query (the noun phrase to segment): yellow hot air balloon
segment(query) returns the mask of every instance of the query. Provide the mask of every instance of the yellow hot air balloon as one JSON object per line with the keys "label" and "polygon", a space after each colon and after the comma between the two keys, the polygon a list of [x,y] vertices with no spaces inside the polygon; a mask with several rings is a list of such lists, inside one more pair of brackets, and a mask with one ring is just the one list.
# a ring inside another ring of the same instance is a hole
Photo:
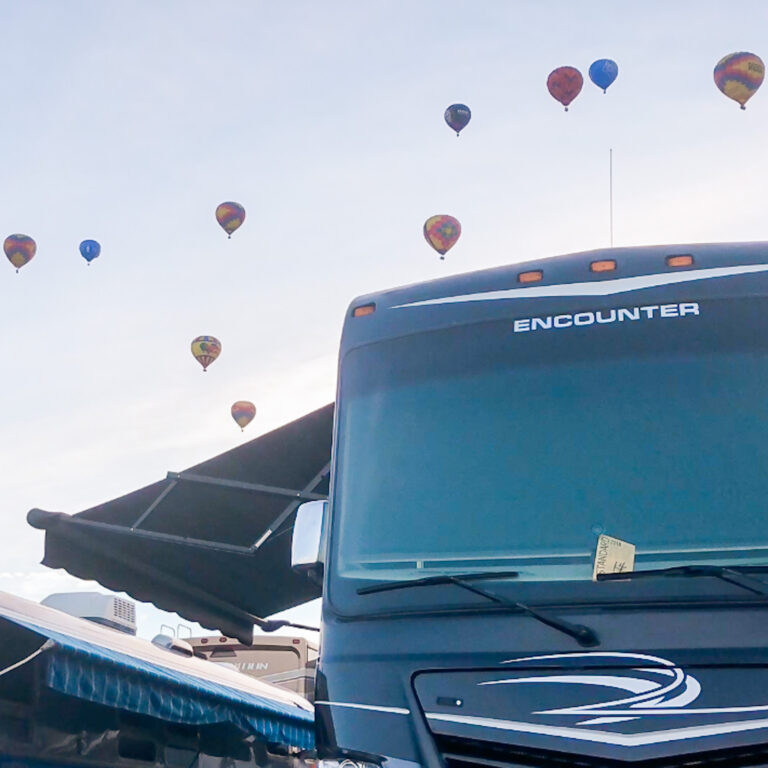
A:
{"label": "yellow hot air balloon", "polygon": [[208,366],[217,359],[221,351],[221,344],[219,340],[212,336],[198,336],[191,342],[191,350],[193,355],[203,367],[203,371],[206,371]]}
{"label": "yellow hot air balloon", "polygon": [[452,248],[458,240],[461,234],[461,225],[459,221],[451,215],[440,214],[429,217],[423,225],[423,233],[426,240],[440,255],[440,259],[444,260],[445,253]]}
{"label": "yellow hot air balloon", "polygon": [[236,423],[241,427],[241,432],[252,421],[256,413],[256,407],[251,401],[236,401],[231,407],[231,414]]}
{"label": "yellow hot air balloon", "polygon": [[745,109],[745,104],[754,94],[761,85],[764,79],[765,69],[763,61],[757,55],[747,52],[736,52],[722,58],[715,67],[713,75],[716,84],[723,94],[740,104],[741,109]]}

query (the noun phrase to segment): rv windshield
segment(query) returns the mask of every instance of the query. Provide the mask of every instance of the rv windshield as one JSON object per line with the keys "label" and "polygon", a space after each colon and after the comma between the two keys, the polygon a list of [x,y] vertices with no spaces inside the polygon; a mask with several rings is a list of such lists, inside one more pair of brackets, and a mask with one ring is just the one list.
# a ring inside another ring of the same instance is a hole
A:
{"label": "rv windshield", "polygon": [[597,537],[604,532],[637,546],[636,569],[691,563],[733,564],[768,563],[768,342],[754,329],[766,326],[764,299],[702,302],[701,315],[515,333],[512,321],[482,323],[415,335],[355,348],[344,357],[342,368],[332,563],[334,577],[355,586],[440,573],[503,570],[520,572],[515,582],[591,580]]}

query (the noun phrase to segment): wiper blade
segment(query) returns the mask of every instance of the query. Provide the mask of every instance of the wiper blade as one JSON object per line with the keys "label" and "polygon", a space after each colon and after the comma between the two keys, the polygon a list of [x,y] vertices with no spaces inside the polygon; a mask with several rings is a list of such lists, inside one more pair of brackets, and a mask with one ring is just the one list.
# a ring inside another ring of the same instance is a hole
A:
{"label": "wiper blade", "polygon": [[599,645],[599,640],[594,630],[584,625],[572,623],[558,617],[552,616],[521,602],[509,600],[470,583],[471,581],[486,580],[497,578],[516,578],[520,573],[513,571],[508,572],[487,572],[456,575],[439,575],[406,581],[384,583],[357,589],[358,594],[367,594],[398,589],[444,584],[452,584],[486,598],[497,604],[513,609],[529,616],[576,639],[581,646],[588,647]]}
{"label": "wiper blade", "polygon": [[458,579],[465,582],[480,580],[491,580],[495,578],[503,579],[516,578],[520,575],[518,571],[494,571],[492,572],[473,572],[458,574],[443,574],[408,580],[379,583],[357,589],[357,594],[366,594],[414,587],[454,583]]}
{"label": "wiper blade", "polygon": [[600,581],[629,580],[641,578],[670,577],[710,577],[717,578],[740,587],[755,594],[768,595],[768,582],[746,575],[746,572],[768,572],[768,566],[723,566],[695,564],[649,570],[599,574],[595,577]]}

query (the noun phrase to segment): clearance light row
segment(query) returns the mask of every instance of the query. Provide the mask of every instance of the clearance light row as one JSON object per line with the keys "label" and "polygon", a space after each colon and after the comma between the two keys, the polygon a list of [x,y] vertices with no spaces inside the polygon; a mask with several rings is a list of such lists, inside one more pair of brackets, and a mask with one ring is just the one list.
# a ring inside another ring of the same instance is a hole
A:
{"label": "clearance light row", "polygon": [[[674,268],[687,267],[693,265],[694,261],[694,257],[690,254],[678,254],[666,256],[666,266]],[[591,262],[589,267],[591,272],[598,273],[614,271],[617,269],[617,262],[613,259],[605,259]],[[519,283],[531,283],[543,280],[543,270],[533,270],[519,273],[517,279]]]}
{"label": "clearance light row", "polygon": [[[666,256],[666,263],[668,267],[676,268],[692,266],[695,258],[690,254],[675,254]],[[617,270],[617,262],[613,259],[604,259],[591,262],[589,267],[591,272],[596,273],[610,272]],[[544,275],[543,270],[532,270],[519,273],[517,279],[519,283],[528,284],[542,281]],[[353,308],[352,317],[359,317],[373,314],[376,308],[374,302]]]}

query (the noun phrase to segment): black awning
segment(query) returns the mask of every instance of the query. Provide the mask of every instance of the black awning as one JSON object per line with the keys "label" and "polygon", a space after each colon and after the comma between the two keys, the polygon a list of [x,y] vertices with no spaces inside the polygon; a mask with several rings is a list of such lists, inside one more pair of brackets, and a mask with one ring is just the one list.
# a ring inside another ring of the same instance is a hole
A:
{"label": "black awning", "polygon": [[291,535],[296,507],[303,501],[327,497],[332,435],[333,407],[332,403],[297,420],[180,473],[172,472],[163,480],[75,515],[29,510],[28,523],[46,531],[44,565],[64,569],[77,577],[96,580],[109,589],[121,591],[250,644],[255,617],[264,617],[320,596],[320,588],[304,576],[293,572],[290,565]]}

